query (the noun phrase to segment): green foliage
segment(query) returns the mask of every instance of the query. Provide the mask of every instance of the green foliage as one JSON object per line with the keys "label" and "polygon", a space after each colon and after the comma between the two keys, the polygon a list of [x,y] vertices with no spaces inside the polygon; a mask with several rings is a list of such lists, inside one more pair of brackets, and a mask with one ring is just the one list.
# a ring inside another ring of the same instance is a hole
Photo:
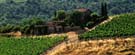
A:
{"label": "green foliage", "polygon": [[60,10],[56,12],[54,20],[64,20],[66,17],[66,12],[64,10]]}
{"label": "green foliage", "polygon": [[[26,34],[30,34],[30,31],[34,26],[35,25],[43,24],[45,22],[44,19],[38,18],[33,18],[35,17],[31,18],[26,18],[21,20],[20,23],[13,24],[11,23],[6,23],[5,21],[5,23],[1,25],[0,29],[0,33],[6,33],[14,31],[21,31],[21,32]],[[10,22],[9,19],[8,21]],[[14,20],[14,22],[15,22],[15,21]]]}
{"label": "green foliage", "polygon": [[[99,10],[101,5],[101,1],[103,0],[58,0],[60,1],[56,0],[0,0],[1,3],[0,4],[0,32],[2,32],[1,30],[8,24],[10,25],[16,27],[14,28],[12,28],[17,30],[19,28],[14,26],[17,26],[18,25],[21,19],[28,18],[39,17],[37,18],[50,18],[53,14],[55,11],[59,10],[63,10],[67,11],[75,9],[82,8],[88,8],[97,13],[101,12]],[[108,10],[109,14],[118,14],[123,13],[134,12],[135,10],[135,0],[120,0],[122,1],[116,0],[106,0],[106,1],[108,5]],[[69,15],[66,14],[67,16],[65,20],[66,23],[69,23],[65,25],[80,25],[78,22],[76,22],[77,21],[79,20],[75,18],[76,20],[74,24],[69,20],[72,20]],[[60,11],[58,15],[55,16],[57,16],[56,19],[58,18],[61,19],[65,18],[65,14],[64,11]],[[23,26],[25,27],[21,27],[21,30],[27,30],[30,28],[26,28],[32,26],[28,24],[36,24],[33,22],[29,22],[25,25]],[[96,18],[92,18],[93,21],[99,20]],[[87,21],[84,22],[86,25],[88,21]],[[92,20],[91,19],[91,18],[86,18],[88,19]],[[86,26],[82,24],[81,25],[82,26]],[[88,23],[89,25],[91,22]],[[24,25],[19,25],[22,26]],[[71,12],[73,11],[69,11]],[[98,18],[100,19],[102,18]],[[49,20],[51,19],[47,19]]]}
{"label": "green foliage", "polygon": [[38,55],[42,53],[52,47],[59,42],[65,39],[65,37],[61,37],[47,38],[48,37],[44,38],[18,38],[20,39],[16,38],[10,38],[2,37],[1,35],[0,40],[0,55]]}
{"label": "green foliage", "polygon": [[23,19],[21,22],[21,23],[22,26],[29,25],[27,26],[31,25],[35,25],[42,24],[44,22],[43,19],[39,18],[25,18],[27,19]]}
{"label": "green foliage", "polygon": [[82,9],[83,10],[85,11],[81,11],[81,9],[79,11],[79,9],[75,9],[77,10],[67,11],[65,12],[64,10],[60,10],[56,12],[55,11],[55,16],[53,20],[56,21],[65,21],[59,25],[65,26],[69,25],[67,26],[81,26],[83,29],[83,27],[87,27],[90,26],[91,27],[100,22],[108,18],[103,16],[99,16],[95,13],[97,12],[93,13],[91,10],[87,9]]}
{"label": "green foliage", "polygon": [[68,20],[72,23],[71,24],[78,26],[82,24],[79,23],[81,22],[81,18],[83,14],[84,13],[82,13],[78,11],[73,11],[70,15],[70,19]]}
{"label": "green foliage", "polygon": [[86,26],[87,27],[88,27],[94,24],[94,21],[91,21],[87,23]]}
{"label": "green foliage", "polygon": [[101,16],[107,17],[108,15],[107,7],[107,3],[106,2],[102,2],[101,7]]}
{"label": "green foliage", "polygon": [[80,39],[85,39],[98,38],[107,37],[122,36],[135,35],[135,30],[134,32],[135,28],[135,13],[130,13],[132,14],[128,13],[130,14],[124,14],[117,16],[119,17],[114,17],[112,21],[108,23],[98,26],[96,29],[89,32],[87,32],[79,36]]}
{"label": "green foliage", "polygon": [[[79,8],[88,8],[94,11],[95,12],[101,12],[99,11],[100,7],[101,4],[100,4],[102,0],[14,0],[11,2],[8,1],[10,0],[0,0],[1,4],[0,2],[0,17],[4,17],[10,19],[17,19],[26,18],[30,18],[34,16],[41,18],[48,18],[48,17],[50,18],[53,14],[55,11],[60,10],[71,10]],[[135,1],[133,0],[120,0],[122,1],[116,0],[106,0],[106,1],[108,4],[108,8],[109,14],[117,14],[130,12],[134,12],[135,7],[134,3],[135,5]],[[115,9],[115,13],[114,11]]]}
{"label": "green foliage", "polygon": [[39,25],[44,23],[45,21],[42,20],[44,19],[36,18],[30,18],[32,19],[26,18],[28,19],[23,19],[20,24],[20,31],[26,34],[30,34],[30,30],[34,28],[34,25]]}
{"label": "green foliage", "polygon": [[65,12],[64,10],[60,10],[56,12],[55,17],[54,18],[56,19],[52,19],[56,21],[56,20],[63,21],[65,22],[60,24],[60,25],[64,26],[68,25],[69,26],[79,26],[83,27],[87,25],[85,24],[90,21],[93,21],[94,22],[92,19],[95,17],[95,19],[97,18],[95,16],[96,16],[98,17],[100,17],[95,14],[96,15],[94,16],[95,15],[91,16],[91,13],[93,12],[89,11],[85,11],[87,12],[83,11],[85,12],[78,11],[76,8],[76,10],[68,11]]}
{"label": "green foliage", "polygon": [[[12,1],[19,2],[23,2],[28,0],[14,0]],[[10,0],[0,0],[0,3],[2,3]]]}
{"label": "green foliage", "polygon": [[6,33],[7,32],[11,32],[12,31],[14,26],[9,24],[4,25],[6,26],[1,26],[0,28],[0,32]]}

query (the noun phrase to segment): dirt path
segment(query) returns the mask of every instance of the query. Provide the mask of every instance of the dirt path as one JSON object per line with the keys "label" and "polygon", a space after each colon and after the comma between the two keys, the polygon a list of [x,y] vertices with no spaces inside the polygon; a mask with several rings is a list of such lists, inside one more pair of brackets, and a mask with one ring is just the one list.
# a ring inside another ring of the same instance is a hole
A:
{"label": "dirt path", "polygon": [[[65,41],[53,48],[54,49],[49,50],[46,52],[40,55],[59,55],[59,52],[62,52],[64,50],[70,50],[71,51],[75,49],[78,45],[78,43],[80,43],[78,39],[78,34],[83,33],[84,33],[86,29],[86,31],[90,31],[95,29],[98,25],[96,25],[96,26],[90,29],[87,28],[84,30],[80,30],[75,32],[76,31],[69,32],[65,35],[69,36],[67,37],[67,41]],[[107,20],[106,20],[99,24],[100,25],[101,25],[108,22],[112,20],[113,17],[111,17]],[[73,47],[68,47],[71,46],[74,45]],[[72,48],[72,49],[71,50],[71,48]],[[67,52],[67,54],[68,54],[68,53]],[[60,53],[60,55],[61,55],[61,54]]]}
{"label": "dirt path", "polygon": [[78,34],[75,32],[69,32],[65,35],[69,36],[67,37],[67,41],[65,41],[58,45],[52,49],[47,51],[47,52],[40,55],[54,55],[65,48],[66,45],[73,43],[78,42]]}

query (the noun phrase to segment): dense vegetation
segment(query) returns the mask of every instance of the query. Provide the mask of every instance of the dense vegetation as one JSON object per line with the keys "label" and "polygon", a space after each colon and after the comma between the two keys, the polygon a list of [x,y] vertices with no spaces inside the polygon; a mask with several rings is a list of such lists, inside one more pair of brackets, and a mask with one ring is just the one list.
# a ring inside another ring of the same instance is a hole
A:
{"label": "dense vegetation", "polygon": [[[2,25],[0,25],[0,33],[4,33],[17,31],[21,31],[23,33],[31,32],[29,31],[35,26],[33,25],[43,24],[43,21],[45,24],[45,21],[43,19],[39,18],[33,18],[29,19],[25,18],[26,19],[22,19],[19,23],[13,23],[15,24],[10,23],[6,23]],[[9,20],[9,22],[10,22],[10,21]],[[16,22],[17,22],[17,21],[16,20]]]}
{"label": "dense vegetation", "polygon": [[[66,12],[62,10],[57,11],[55,16],[53,18],[54,21],[65,21],[59,25],[66,26],[79,26],[83,28],[84,27],[91,27],[95,25],[95,24],[100,22],[101,21],[106,20],[108,17],[107,13],[108,14],[106,11],[108,10],[104,10],[107,8],[104,8],[106,6],[102,5],[103,7],[103,9],[101,9],[102,11],[100,12],[104,13],[100,16],[99,16],[90,10],[88,9],[78,9],[74,10],[71,12]],[[86,10],[82,12],[83,11],[78,11],[81,10]]]}
{"label": "dense vegetation", "polygon": [[[42,20],[45,20],[50,19],[55,17],[56,18],[62,19],[64,18],[65,20],[63,24],[62,24],[63,26],[68,25],[74,25],[89,26],[93,26],[90,24],[93,24],[98,17],[100,19],[97,15],[96,18],[94,18],[91,16],[96,16],[93,14],[97,14],[103,15],[103,13],[99,10],[102,9],[101,2],[103,1],[97,0],[66,0],[58,0],[60,1],[54,0],[0,0],[1,1],[0,6],[0,32],[4,33],[7,32],[11,32],[17,30],[18,30],[24,33],[25,32],[31,33],[27,30],[30,30],[33,25],[39,24],[37,20],[39,19],[42,22],[46,22]],[[117,14],[130,12],[134,12],[135,6],[134,4],[135,2],[134,0],[124,0],[120,1],[116,0],[108,0],[107,2],[106,0],[108,7],[107,5],[108,9],[104,9],[109,11],[107,12],[110,14]],[[87,8],[94,12],[91,14],[87,14],[92,18],[89,18],[85,19],[86,21],[81,22],[83,20],[78,19],[79,16],[79,18],[83,15],[81,13],[77,12],[73,12],[74,9],[78,9],[81,8]],[[61,14],[59,12],[59,15],[52,15],[58,10],[63,10]],[[79,23],[80,21],[81,23]],[[64,13],[65,12],[67,13]]]}
{"label": "dense vegetation", "polygon": [[[55,11],[60,10],[67,10],[65,11],[81,8],[88,8],[95,12],[99,12],[97,13],[101,12],[99,11],[100,7],[100,4],[102,0],[1,0],[0,7],[0,17],[2,18],[15,19],[19,20],[18,19],[31,17],[35,16],[34,17],[46,18],[50,18],[53,14]],[[109,6],[108,5],[109,14],[117,14],[130,12],[134,12],[135,10],[134,11],[135,7],[135,1],[133,0],[120,0],[122,1],[116,0],[106,0],[106,2],[107,2]],[[17,2],[20,1],[22,2]]]}
{"label": "dense vegetation", "polygon": [[49,38],[45,37],[47,38],[18,38],[20,39],[16,38],[12,38],[0,37],[0,55],[38,55],[42,53],[52,47],[59,42],[65,39],[64,37],[59,37]]}
{"label": "dense vegetation", "polygon": [[135,35],[135,30],[134,32],[135,28],[135,13],[130,13],[132,14],[124,14],[114,17],[112,21],[108,23],[98,26],[96,29],[89,32],[87,32],[79,36],[80,39],[85,39],[96,38],[99,37],[97,38],[101,37],[99,38],[105,37],[120,36],[126,36],[131,35]]}
{"label": "dense vegetation", "polygon": [[[86,27],[90,27],[88,28],[92,27],[97,24],[108,18],[107,5],[106,3],[102,3],[101,5],[102,9],[100,9],[102,14],[100,16],[96,14],[89,9],[81,8],[83,9],[76,9],[71,11],[67,11],[67,12],[63,10],[56,11],[54,14],[56,14],[51,18],[54,18],[50,21],[48,22],[58,21],[58,24],[56,25],[62,26],[63,31],[64,31],[64,27],[69,26],[73,26],[71,27],[76,26],[80,26],[81,28]],[[26,18],[21,20],[21,21],[14,24],[6,23],[2,25],[1,24],[0,30],[1,28],[0,33],[6,33],[11,32],[20,31],[24,34],[33,34],[38,32],[39,34],[43,33],[44,35],[45,33],[48,34],[45,32],[48,32],[47,28],[48,30],[47,24],[48,20],[47,22],[43,19],[35,17],[31,18]],[[38,25],[44,25],[44,27],[34,27]],[[42,31],[37,31],[37,29],[40,30]],[[61,22],[59,24],[59,21],[63,21]]]}
{"label": "dense vegetation", "polygon": [[[28,0],[14,0],[12,1],[19,2],[23,2]],[[0,0],[0,4],[1,3],[8,1],[9,0]]]}
{"label": "dense vegetation", "polygon": [[[65,22],[71,24],[69,25],[74,25],[74,24],[71,23],[74,22],[73,20],[75,20],[77,16],[79,17],[80,14],[70,13],[71,12],[73,11],[71,10],[82,8],[87,8],[93,11],[95,15],[96,14],[101,14],[99,15],[103,14],[100,12],[101,6],[102,8],[101,3],[103,1],[99,0],[0,0],[1,4],[0,2],[0,32],[9,32],[13,30],[18,30],[18,29],[24,32],[30,32],[26,30],[32,29],[30,27],[34,26],[33,25],[29,25],[32,23],[27,22],[25,23],[29,23],[24,25],[26,26],[24,26],[23,22],[24,24],[25,22],[24,21],[31,20],[33,21],[37,20],[38,17],[38,19],[49,20],[54,17],[55,15],[52,15],[58,10],[63,10],[63,12],[69,12],[71,15],[67,17],[65,17],[70,19],[73,21],[65,20],[67,21]],[[111,14],[117,14],[130,12],[134,12],[135,6],[135,1],[133,0],[120,0],[122,1],[114,0],[108,0],[107,2],[106,0],[108,7],[108,13]],[[59,17],[56,15],[56,17],[60,18],[62,18],[66,15],[65,14],[61,15],[61,13]],[[89,22],[87,26],[90,26],[88,25],[94,22]],[[78,22],[75,22],[75,25],[76,25],[77,24],[78,26]],[[85,25],[81,24],[82,26],[86,26],[86,22]],[[21,28],[17,28],[20,26],[21,26]],[[6,29],[8,31],[3,31]],[[35,20],[32,20],[34,19],[32,18],[36,19]],[[23,20],[23,21],[19,21],[22,20]],[[76,17],[74,17],[75,15]],[[72,19],[73,17],[74,19]],[[26,31],[23,31],[24,30]]]}

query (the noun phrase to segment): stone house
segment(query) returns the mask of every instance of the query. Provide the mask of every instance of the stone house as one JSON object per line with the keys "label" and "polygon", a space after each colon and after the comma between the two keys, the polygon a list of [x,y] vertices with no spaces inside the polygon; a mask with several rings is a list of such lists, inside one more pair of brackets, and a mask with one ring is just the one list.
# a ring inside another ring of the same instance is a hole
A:
{"label": "stone house", "polygon": [[64,21],[53,21],[51,22],[47,22],[46,24],[42,25],[35,25],[34,28],[33,34],[36,35],[43,35],[53,33],[61,33],[65,32],[78,30],[81,29],[80,26],[73,26],[75,27],[68,26],[64,26],[64,27],[58,24]]}
{"label": "stone house", "polygon": [[[35,25],[34,28],[33,34],[36,35],[41,35],[53,33],[60,33],[64,32],[73,31],[81,29],[81,27],[79,26],[72,26],[74,27],[68,26],[63,26],[60,24],[65,22],[63,21],[50,21],[41,25]],[[82,8],[80,9],[76,9],[76,11],[83,13],[80,18],[81,18],[81,23],[85,23],[86,22],[90,20],[85,20],[85,18],[90,18],[90,14],[93,12],[89,9]]]}

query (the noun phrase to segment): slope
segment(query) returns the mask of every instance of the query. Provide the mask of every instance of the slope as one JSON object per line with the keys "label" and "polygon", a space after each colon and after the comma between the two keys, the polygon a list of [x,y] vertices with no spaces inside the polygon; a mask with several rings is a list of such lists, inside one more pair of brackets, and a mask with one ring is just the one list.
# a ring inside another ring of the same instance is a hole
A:
{"label": "slope", "polygon": [[79,36],[80,39],[90,39],[95,38],[93,39],[97,38],[101,38],[104,37],[102,38],[107,37],[122,36],[128,36],[135,35],[135,30],[134,32],[135,28],[135,25],[134,27],[135,23],[134,24],[135,20],[135,13],[129,13],[127,14],[122,14],[118,16],[114,17],[112,21],[108,23],[101,25],[99,25],[96,29],[89,32],[87,32]]}

